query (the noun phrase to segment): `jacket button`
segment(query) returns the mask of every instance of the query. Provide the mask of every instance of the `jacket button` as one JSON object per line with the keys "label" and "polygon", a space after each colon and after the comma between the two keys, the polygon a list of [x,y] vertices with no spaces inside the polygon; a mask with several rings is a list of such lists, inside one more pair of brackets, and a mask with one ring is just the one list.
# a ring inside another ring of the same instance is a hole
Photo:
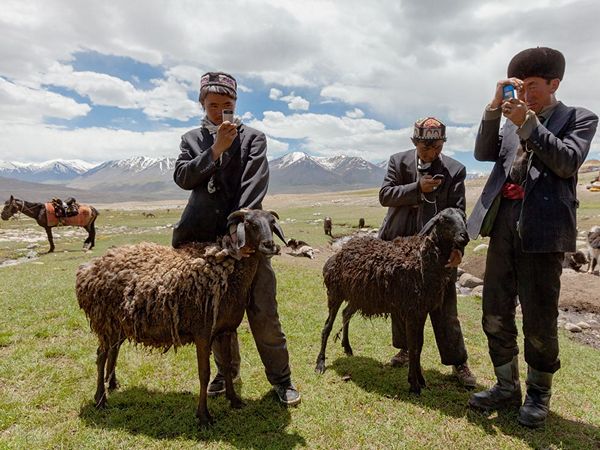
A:
{"label": "jacket button", "polygon": [[217,208],[215,211],[216,214],[219,214],[220,212],[219,208],[218,210]]}
{"label": "jacket button", "polygon": [[544,196],[543,198],[546,202],[548,199],[548,197]]}
{"label": "jacket button", "polygon": [[545,173],[544,171],[543,176],[546,177],[547,175],[546,171]]}

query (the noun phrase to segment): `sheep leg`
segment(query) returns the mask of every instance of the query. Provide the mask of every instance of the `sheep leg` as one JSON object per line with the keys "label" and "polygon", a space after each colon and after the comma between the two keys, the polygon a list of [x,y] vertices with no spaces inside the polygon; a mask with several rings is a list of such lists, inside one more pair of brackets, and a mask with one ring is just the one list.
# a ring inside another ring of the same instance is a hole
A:
{"label": "sheep leg", "polygon": [[342,312],[343,322],[343,331],[342,346],[347,356],[352,356],[353,352],[349,342],[349,334],[348,336],[349,328],[349,323],[355,311],[349,304]]}
{"label": "sheep leg", "polygon": [[104,381],[105,366],[107,358],[107,352],[101,344],[97,350],[97,358],[96,362],[97,366],[97,389],[94,398],[96,408],[102,408],[106,406],[106,393]]}
{"label": "sheep leg", "polygon": [[214,422],[207,408],[207,391],[210,375],[210,345],[208,339],[199,339],[195,341],[196,348],[198,369],[200,385],[199,401],[196,414],[199,421],[199,425],[202,429]]}
{"label": "sheep leg", "polygon": [[225,380],[226,392],[226,396],[229,401],[232,408],[239,409],[243,407],[244,403],[237,395],[234,388],[232,377],[231,350],[231,345],[233,334],[231,333],[223,333],[215,339],[219,353],[222,357],[223,361],[221,368]]}
{"label": "sheep leg", "polygon": [[124,340],[119,340],[116,344],[112,345],[108,352],[106,370],[106,376],[105,380],[108,384],[108,388],[109,392],[118,388],[119,384],[116,375],[115,369],[120,347]]}
{"label": "sheep leg", "polygon": [[324,373],[325,369],[325,355],[327,343],[328,338],[330,334],[338,312],[341,305],[341,303],[329,296],[329,302],[328,300],[329,310],[329,315],[326,321],[322,332],[321,347],[316,363],[315,371],[320,374]]}
{"label": "sheep leg", "polygon": [[425,380],[422,374],[420,359],[423,345],[424,327],[427,315],[417,315],[406,321],[407,338],[409,354],[409,366],[408,381],[410,385],[409,391],[413,393],[420,394],[422,388],[426,386]]}

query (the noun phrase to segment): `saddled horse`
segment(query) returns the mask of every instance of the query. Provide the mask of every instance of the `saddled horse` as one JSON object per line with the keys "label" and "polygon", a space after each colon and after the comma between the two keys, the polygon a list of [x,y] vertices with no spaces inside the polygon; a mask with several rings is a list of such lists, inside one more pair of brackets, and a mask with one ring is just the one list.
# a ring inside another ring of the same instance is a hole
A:
{"label": "saddled horse", "polygon": [[52,228],[60,225],[81,226],[88,232],[88,236],[84,242],[83,249],[90,249],[94,247],[95,243],[95,221],[99,213],[93,206],[87,205],[79,205],[80,214],[78,216],[57,218],[54,212],[51,204],[38,203],[17,199],[11,195],[10,199],[5,202],[4,207],[0,215],[3,220],[7,220],[19,211],[29,217],[33,218],[38,224],[46,230],[47,235],[50,246],[48,253],[54,252],[55,247],[52,234]]}

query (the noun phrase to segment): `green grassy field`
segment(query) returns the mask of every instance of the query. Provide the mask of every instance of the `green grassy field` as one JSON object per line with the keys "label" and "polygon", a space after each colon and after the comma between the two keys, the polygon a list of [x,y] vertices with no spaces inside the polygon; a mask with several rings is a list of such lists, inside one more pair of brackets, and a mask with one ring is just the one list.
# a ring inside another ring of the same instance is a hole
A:
{"label": "green grassy field", "polygon": [[[370,321],[355,317],[350,326],[350,337],[356,356],[346,358],[339,343],[330,342],[325,375],[315,375],[314,366],[320,343],[320,332],[327,314],[326,297],[320,272],[327,250],[315,262],[283,255],[272,260],[278,277],[278,297],[281,320],[288,339],[294,381],[304,396],[299,408],[281,408],[270,389],[246,321],[239,328],[242,357],[241,395],[247,406],[241,410],[232,410],[223,398],[209,399],[209,408],[217,423],[208,430],[198,431],[194,416],[199,388],[194,348],[188,347],[164,355],[124,344],[117,367],[122,388],[109,396],[109,408],[99,411],[93,407],[96,341],[74,296],[74,277],[77,266],[111,246],[146,240],[169,244],[171,231],[166,225],[176,222],[181,210],[154,210],[156,218],[145,219],[139,211],[101,210],[97,247],[90,253],[81,252],[84,232],[55,239],[57,252],[20,265],[0,268],[0,448],[293,448],[600,448],[600,352],[571,341],[563,331],[560,336],[563,368],[557,373],[551,413],[546,429],[534,431],[517,426],[514,411],[486,417],[465,409],[469,392],[457,386],[447,367],[441,366],[429,323],[422,362],[428,386],[419,397],[408,394],[407,368],[393,369],[385,364],[393,354],[389,323],[382,319]],[[327,240],[317,219],[330,215],[335,218],[334,236],[351,232],[361,216],[376,227],[386,211],[377,205],[376,190],[331,195],[324,201],[289,202],[288,197],[272,198],[265,206],[278,210],[287,236],[300,238],[324,249]],[[459,299],[459,310],[472,368],[482,388],[492,384],[493,373],[480,323],[481,303],[473,297]],[[0,260],[27,254],[26,243],[0,242]],[[2,230],[36,228],[32,221],[1,222]],[[598,215],[600,205],[593,203],[585,205],[585,215]],[[48,244],[41,240],[37,251],[45,250]],[[333,332],[339,329],[340,317]]]}

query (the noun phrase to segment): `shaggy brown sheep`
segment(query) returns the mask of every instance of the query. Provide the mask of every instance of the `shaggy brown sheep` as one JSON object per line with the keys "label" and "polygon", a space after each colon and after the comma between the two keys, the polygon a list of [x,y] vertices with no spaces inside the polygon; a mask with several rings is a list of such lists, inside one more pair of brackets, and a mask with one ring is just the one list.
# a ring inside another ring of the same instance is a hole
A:
{"label": "shaggy brown sheep", "polygon": [[344,245],[340,251],[328,259],[323,268],[324,281],[327,288],[329,314],[322,333],[321,349],[317,359],[316,368],[317,373],[324,373],[326,344],[338,311],[344,301],[349,303],[343,311],[343,334],[342,345],[347,355],[352,355],[348,334],[348,324],[353,314],[358,311],[365,317],[387,316],[393,312],[404,318],[406,324],[409,355],[409,370],[408,379],[411,392],[419,393],[425,384],[420,365],[420,358],[423,342],[423,331],[427,314],[442,304],[444,288],[451,278],[453,269],[445,267],[453,249],[463,249],[468,242],[464,213],[459,209],[449,208],[442,211],[429,221],[417,236],[397,238],[391,242],[371,237],[355,237]]}
{"label": "shaggy brown sheep", "polygon": [[[231,335],[241,322],[250,297],[250,291],[260,257],[270,257],[279,253],[280,247],[274,243],[272,231],[285,241],[275,213],[257,210],[233,212],[228,219],[230,230],[237,229],[237,241],[235,246],[228,235],[219,244],[212,243],[190,244],[177,249],[150,243],[144,243],[111,249],[104,255],[79,268],[77,273],[76,290],[78,301],[89,320],[91,329],[98,336],[99,344],[97,351],[97,388],[94,398],[97,408],[106,405],[105,380],[110,391],[118,386],[115,369],[120,346],[126,339],[150,347],[164,349],[194,343],[196,348],[200,387],[197,414],[201,427],[211,423],[212,419],[207,408],[207,389],[210,373],[210,350],[213,340],[221,349],[225,361],[229,360]],[[244,405],[234,391],[230,367],[225,367],[226,395],[232,407],[238,408]],[[256,251],[250,257],[241,258],[240,248],[245,245]]]}
{"label": "shaggy brown sheep", "polygon": [[325,217],[324,222],[324,233],[329,236],[332,237],[332,221],[331,217]]}

